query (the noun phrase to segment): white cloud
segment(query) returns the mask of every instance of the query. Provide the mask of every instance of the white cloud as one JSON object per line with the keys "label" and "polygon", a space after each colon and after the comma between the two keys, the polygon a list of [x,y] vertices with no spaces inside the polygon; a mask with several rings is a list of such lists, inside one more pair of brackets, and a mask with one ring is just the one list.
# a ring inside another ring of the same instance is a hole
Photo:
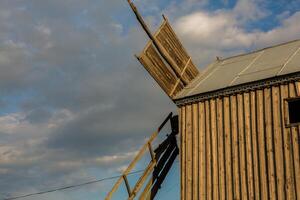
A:
{"label": "white cloud", "polygon": [[259,46],[277,43],[296,39],[300,39],[300,28],[299,24],[300,20],[300,11],[294,14],[286,19],[282,20],[282,21],[280,26],[273,29],[265,32],[261,32],[257,33],[257,46]]}
{"label": "white cloud", "polygon": [[[299,24],[300,18],[300,12],[296,12],[292,16],[285,18],[282,16],[279,17],[280,21],[279,26],[267,31],[259,30],[247,30],[243,25],[246,20],[258,20],[263,16],[258,8],[255,7],[255,4],[249,4],[250,1],[241,1],[231,10],[219,10],[212,12],[206,12],[200,11],[180,17],[174,23],[176,31],[180,37],[191,51],[193,56],[198,63],[206,63],[212,61],[213,57],[225,55],[226,56],[234,54],[238,52],[242,53],[246,49],[255,49],[273,45],[279,43],[288,41],[300,38],[300,28]],[[249,11],[244,11],[246,8],[249,7]],[[284,16],[288,16],[286,13]]]}
{"label": "white cloud", "polygon": [[263,3],[262,1],[258,0],[239,0],[231,12],[240,22],[245,23],[246,21],[253,20],[257,20],[262,18],[268,15],[269,13],[269,11],[259,6],[259,5]]}
{"label": "white cloud", "polygon": [[130,161],[138,152],[136,151],[132,151],[134,152],[119,153],[114,155],[108,156],[103,156],[95,159],[96,163],[103,165],[110,165],[114,163],[120,163],[126,161]]}
{"label": "white cloud", "polygon": [[49,36],[51,33],[51,29],[45,25],[41,25],[43,24],[36,26],[37,31],[38,31],[43,34],[47,36]]}
{"label": "white cloud", "polygon": [[20,125],[21,127],[22,121],[24,118],[25,117],[24,114],[20,113],[10,113],[12,114],[5,115],[0,117],[0,130],[1,132],[10,133],[15,133],[16,130]]}
{"label": "white cloud", "polygon": [[245,32],[242,28],[239,27],[237,21],[233,16],[228,13],[222,12],[213,13],[213,14],[202,12],[199,12],[180,18],[175,24],[177,30],[179,30],[179,34],[185,38],[189,38],[189,42],[206,47],[226,48],[230,48],[238,46],[249,46],[253,40],[253,35]]}

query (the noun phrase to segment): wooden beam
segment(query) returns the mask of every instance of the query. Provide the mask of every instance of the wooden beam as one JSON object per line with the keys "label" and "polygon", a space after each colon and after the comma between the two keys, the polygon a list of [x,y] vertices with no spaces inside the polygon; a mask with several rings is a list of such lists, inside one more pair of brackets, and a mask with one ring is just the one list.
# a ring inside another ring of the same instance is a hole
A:
{"label": "wooden beam", "polygon": [[296,88],[296,95],[299,96],[300,96],[300,81],[296,81],[298,82],[295,82]]}
{"label": "wooden beam", "polygon": [[156,163],[155,159],[154,161],[151,161],[147,168],[136,184],[132,191],[131,196],[127,199],[129,200],[133,200],[136,196],[138,192],[142,187],[144,183],[147,179],[147,178],[151,172],[154,168],[156,164]]}
{"label": "wooden beam", "polygon": [[[134,159],[130,164],[127,169],[123,172],[123,175],[127,175],[135,166],[136,164],[141,158],[145,152],[148,147],[148,142],[152,143],[152,142],[157,136],[160,131],[168,121],[168,120],[172,118],[172,112],[171,112],[164,121],[159,127],[151,136],[146,144],[144,144],[144,145],[138,153]],[[113,194],[119,187],[122,182],[123,178],[122,175],[117,181],[116,183],[106,197],[105,200],[109,200],[111,199]]]}
{"label": "wooden beam", "polygon": [[131,195],[131,191],[129,183],[126,175],[124,175],[122,176],[125,183],[128,194],[129,198]]}
{"label": "wooden beam", "polygon": [[157,40],[152,34],[150,30],[146,24],[142,17],[135,6],[131,1],[132,0],[128,0],[128,2],[137,19],[148,36],[152,41],[154,45],[157,49],[160,54],[168,64],[176,75],[182,82],[184,85],[184,86],[188,84],[188,82],[181,77],[181,76],[178,65],[176,63],[168,54],[164,48]]}
{"label": "wooden beam", "polygon": [[168,161],[164,167],[158,179],[151,190],[150,199],[153,200],[161,186],[161,185],[166,177],[172,166],[176,158],[179,153],[179,149],[176,147],[172,153]]}
{"label": "wooden beam", "polygon": [[180,83],[181,79],[180,80],[181,76],[182,78],[184,74],[191,61],[191,56],[185,66],[180,75],[180,78],[179,78],[176,83],[171,92],[170,95],[172,97],[177,88],[179,83]]}

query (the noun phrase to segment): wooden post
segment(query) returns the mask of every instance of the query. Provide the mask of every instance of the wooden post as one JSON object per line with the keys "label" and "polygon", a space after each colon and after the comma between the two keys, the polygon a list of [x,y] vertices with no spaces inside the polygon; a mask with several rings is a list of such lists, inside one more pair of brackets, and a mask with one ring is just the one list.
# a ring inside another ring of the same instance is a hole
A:
{"label": "wooden post", "polygon": [[186,80],[184,80],[180,73],[179,68],[175,61],[170,57],[164,48],[157,40],[152,34],[150,30],[146,24],[142,17],[135,6],[131,1],[132,0],[128,0],[128,2],[135,15],[137,19],[148,36],[152,41],[154,45],[157,49],[160,54],[168,64],[172,70],[176,75],[182,82],[185,87],[188,83]]}
{"label": "wooden post", "polygon": [[128,194],[129,198],[131,195],[131,191],[129,183],[126,175],[123,175],[123,179],[125,183]]}

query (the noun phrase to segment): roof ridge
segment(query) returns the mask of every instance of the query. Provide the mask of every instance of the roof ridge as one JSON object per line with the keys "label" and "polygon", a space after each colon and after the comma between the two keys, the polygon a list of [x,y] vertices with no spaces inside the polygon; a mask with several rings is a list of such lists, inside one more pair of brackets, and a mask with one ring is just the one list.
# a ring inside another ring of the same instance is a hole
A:
{"label": "roof ridge", "polygon": [[292,43],[300,41],[300,39],[294,39],[296,40],[292,40],[290,41],[277,44],[267,47],[260,49],[259,49],[245,53],[238,54],[238,55],[231,56],[220,60],[220,61],[224,61],[229,59],[238,57],[252,54],[260,52],[265,50],[268,49],[276,47],[281,46]]}

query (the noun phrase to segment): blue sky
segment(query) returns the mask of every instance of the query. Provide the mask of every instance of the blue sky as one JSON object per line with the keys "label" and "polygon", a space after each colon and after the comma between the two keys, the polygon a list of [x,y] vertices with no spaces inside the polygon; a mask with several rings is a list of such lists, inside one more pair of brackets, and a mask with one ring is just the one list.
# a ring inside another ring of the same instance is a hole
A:
{"label": "blue sky", "polygon": [[[140,52],[148,40],[140,27],[125,0],[64,0],[29,0],[25,1],[13,0],[1,0],[0,5],[0,199],[40,191],[120,174],[139,148],[170,111],[176,111],[176,107],[135,59],[133,55]],[[176,32],[195,62],[201,70],[217,56],[226,57],[254,50],[300,38],[300,0],[237,0],[136,0],[135,2],[152,30],[156,29],[162,21],[161,14],[165,14],[169,19]],[[102,199],[115,181],[106,181],[97,184],[27,199],[40,199],[44,200],[55,199]],[[179,199],[179,167],[177,161],[158,195],[158,199]]]}

